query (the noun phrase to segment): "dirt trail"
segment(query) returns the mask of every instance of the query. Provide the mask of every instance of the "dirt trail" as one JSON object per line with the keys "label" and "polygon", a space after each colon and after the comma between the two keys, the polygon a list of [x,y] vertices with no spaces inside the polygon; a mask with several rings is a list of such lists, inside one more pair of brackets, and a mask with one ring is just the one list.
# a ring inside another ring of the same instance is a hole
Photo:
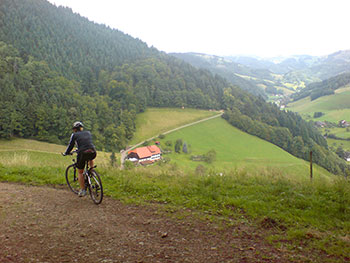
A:
{"label": "dirt trail", "polygon": [[46,187],[37,187],[5,183],[0,183],[0,262],[140,262],[288,262],[292,255],[285,251],[275,249],[262,238],[260,230],[244,225],[232,227],[219,228],[213,224],[189,217],[181,220],[160,213],[157,205],[144,206],[126,205],[110,198],[105,198],[102,204],[98,206],[94,205],[88,197],[79,198],[72,193],[65,189],[57,189]]}

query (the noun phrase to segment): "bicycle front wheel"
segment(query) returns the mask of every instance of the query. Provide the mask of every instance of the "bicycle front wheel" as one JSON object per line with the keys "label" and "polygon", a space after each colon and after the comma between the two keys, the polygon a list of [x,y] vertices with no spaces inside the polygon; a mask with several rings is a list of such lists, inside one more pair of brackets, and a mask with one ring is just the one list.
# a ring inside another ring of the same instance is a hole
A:
{"label": "bicycle front wheel", "polygon": [[72,192],[76,194],[78,194],[80,190],[80,187],[78,178],[78,174],[77,169],[73,163],[72,165],[68,166],[66,170],[66,180],[67,184]]}
{"label": "bicycle front wheel", "polygon": [[99,175],[95,170],[91,170],[90,173],[90,179],[89,190],[91,198],[95,204],[99,204],[102,202],[103,196],[103,190],[102,183],[101,179]]}

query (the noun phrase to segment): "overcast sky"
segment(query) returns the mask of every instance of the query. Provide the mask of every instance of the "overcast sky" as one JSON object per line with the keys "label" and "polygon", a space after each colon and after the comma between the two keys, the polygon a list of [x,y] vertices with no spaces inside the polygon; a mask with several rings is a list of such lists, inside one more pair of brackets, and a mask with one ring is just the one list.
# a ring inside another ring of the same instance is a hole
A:
{"label": "overcast sky", "polygon": [[57,5],[69,6],[76,12],[96,22],[105,24],[122,31],[145,42],[149,45],[166,52],[196,52],[220,55],[234,55],[241,54],[265,57],[293,55],[297,54],[326,55],[339,50],[350,49],[350,35],[349,31],[350,19],[350,0],[344,0],[204,0],[97,0],[48,0]]}

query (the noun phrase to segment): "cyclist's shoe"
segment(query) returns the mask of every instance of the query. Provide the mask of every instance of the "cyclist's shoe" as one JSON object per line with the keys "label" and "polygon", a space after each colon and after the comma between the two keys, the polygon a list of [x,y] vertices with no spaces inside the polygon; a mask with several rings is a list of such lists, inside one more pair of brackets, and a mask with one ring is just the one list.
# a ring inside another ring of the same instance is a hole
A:
{"label": "cyclist's shoe", "polygon": [[79,191],[78,195],[79,197],[83,197],[87,195],[87,193],[85,189],[83,189]]}

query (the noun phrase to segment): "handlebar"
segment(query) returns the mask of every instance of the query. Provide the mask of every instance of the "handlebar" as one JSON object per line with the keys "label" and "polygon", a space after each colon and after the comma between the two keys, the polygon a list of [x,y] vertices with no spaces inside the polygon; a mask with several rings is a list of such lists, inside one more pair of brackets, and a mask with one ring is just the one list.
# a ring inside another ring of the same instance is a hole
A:
{"label": "handlebar", "polygon": [[67,154],[63,153],[61,153],[62,156],[71,155],[72,155],[78,152],[78,150],[75,150]]}

